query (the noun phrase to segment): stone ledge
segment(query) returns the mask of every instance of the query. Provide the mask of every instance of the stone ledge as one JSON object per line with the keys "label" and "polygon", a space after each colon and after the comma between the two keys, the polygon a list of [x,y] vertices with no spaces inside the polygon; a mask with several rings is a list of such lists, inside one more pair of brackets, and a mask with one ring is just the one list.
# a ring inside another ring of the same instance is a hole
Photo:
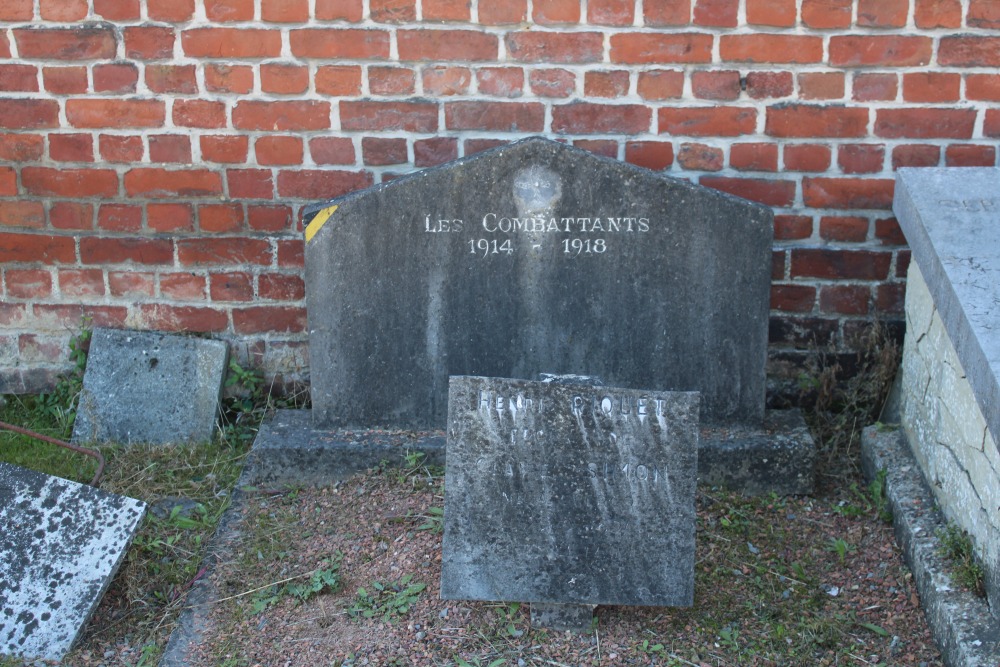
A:
{"label": "stone ledge", "polygon": [[886,470],[886,491],[893,517],[896,538],[913,573],[920,599],[933,634],[948,667],[982,667],[988,665],[1000,665],[1000,620],[993,616],[985,600],[959,588],[949,577],[946,562],[937,554],[938,540],[935,534],[946,525],[942,513],[937,509],[931,492],[910,450],[903,430],[883,432],[873,425],[862,432],[862,457],[865,474],[870,480],[881,470]]}

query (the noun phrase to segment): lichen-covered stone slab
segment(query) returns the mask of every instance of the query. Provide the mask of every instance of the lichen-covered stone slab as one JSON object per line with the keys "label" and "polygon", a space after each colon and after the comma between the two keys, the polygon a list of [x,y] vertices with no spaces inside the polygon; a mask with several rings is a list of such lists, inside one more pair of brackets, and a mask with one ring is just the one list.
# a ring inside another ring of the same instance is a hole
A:
{"label": "lichen-covered stone slab", "polygon": [[566,604],[691,605],[693,600],[695,530],[694,496],[696,483],[699,399],[695,392],[660,392],[474,377],[452,377],[450,382],[441,596],[447,599],[501,600]]}
{"label": "lichen-covered stone slab", "polygon": [[145,503],[5,463],[0,463],[0,654],[59,661],[70,649],[111,581],[145,512]]}
{"label": "lichen-covered stone slab", "polygon": [[75,442],[169,444],[209,442],[214,438],[228,359],[228,346],[221,341],[165,333],[104,329],[94,329],[73,435]]}

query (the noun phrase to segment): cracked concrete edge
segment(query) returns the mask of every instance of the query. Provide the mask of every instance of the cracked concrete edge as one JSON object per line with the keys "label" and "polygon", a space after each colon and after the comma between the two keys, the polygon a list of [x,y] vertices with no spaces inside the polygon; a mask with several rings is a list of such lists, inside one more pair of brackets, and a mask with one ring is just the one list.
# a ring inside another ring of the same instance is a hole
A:
{"label": "cracked concrete edge", "polygon": [[896,538],[913,575],[922,606],[945,663],[949,667],[983,667],[1000,665],[1000,620],[992,614],[987,601],[963,589],[951,579],[946,561],[937,553],[938,543],[937,532],[947,524],[910,450],[905,433],[902,429],[888,430],[872,425],[862,432],[862,463],[866,477],[871,480],[881,471],[885,471],[885,490],[892,513]]}

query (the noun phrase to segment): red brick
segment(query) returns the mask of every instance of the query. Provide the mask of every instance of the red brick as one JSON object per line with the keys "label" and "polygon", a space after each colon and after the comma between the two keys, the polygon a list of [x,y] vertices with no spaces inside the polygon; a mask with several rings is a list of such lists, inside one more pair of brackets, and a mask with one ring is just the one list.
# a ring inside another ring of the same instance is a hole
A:
{"label": "red brick", "polygon": [[66,112],[67,118],[72,126],[83,128],[150,128],[163,126],[165,118],[165,103],[159,100],[123,99],[71,99],[66,102]]}
{"label": "red brick", "polygon": [[193,208],[190,204],[159,203],[149,203],[147,207],[147,224],[150,231],[157,232],[184,231],[194,231],[194,213]]}
{"label": "red brick", "polygon": [[38,78],[38,68],[32,65],[18,64],[9,64],[5,65],[0,65],[0,91],[11,92],[37,92],[39,89]]}
{"label": "red brick", "polygon": [[723,61],[761,63],[817,63],[823,60],[823,38],[815,35],[753,34],[746,35],[724,35],[720,37],[720,56]]}
{"label": "red brick", "polygon": [[948,138],[967,139],[972,137],[976,119],[976,110],[970,109],[905,108],[907,109],[881,109],[876,112],[875,135],[890,138]]}
{"label": "red brick", "polygon": [[259,275],[258,284],[258,296],[263,299],[286,301],[302,300],[305,296],[305,283],[299,275],[268,273]]}
{"label": "red brick", "polygon": [[967,22],[969,27],[979,28],[993,30],[1000,29],[1000,7],[995,0],[970,0]]}
{"label": "red brick", "polygon": [[76,257],[75,244],[73,237],[42,234],[12,233],[6,232],[0,235],[0,264],[13,263],[29,263],[38,262],[46,264],[60,263],[66,264],[75,262]]}
{"label": "red brick", "polygon": [[86,60],[106,60],[115,58],[116,42],[114,31],[108,27],[89,27],[84,26],[71,28],[28,28],[14,29],[13,33],[20,59],[59,60],[81,61]]}
{"label": "red brick", "polygon": [[412,69],[400,67],[378,66],[371,66],[368,70],[369,91],[375,95],[401,95],[412,94],[415,89],[415,75]]}
{"label": "red brick", "polygon": [[301,239],[293,240],[281,240],[277,241],[277,252],[278,266],[285,268],[300,268],[304,267],[304,245]]}
{"label": "red brick", "polygon": [[258,163],[265,166],[280,165],[294,165],[301,164],[303,156],[303,143],[301,138],[293,136],[284,136],[272,135],[259,138],[255,143],[255,154]]}
{"label": "red brick", "polygon": [[309,19],[309,5],[308,0],[261,0],[261,17],[263,21],[278,23],[295,23],[304,22]]}
{"label": "red brick", "polygon": [[751,25],[760,25],[778,27],[795,27],[797,16],[795,0],[747,0],[746,9],[747,23]]}
{"label": "red brick", "polygon": [[263,92],[268,93],[289,95],[307,93],[309,86],[309,67],[285,64],[265,64],[260,66],[261,82],[261,88]]}
{"label": "red brick", "polygon": [[961,75],[956,73],[932,72],[916,72],[903,74],[903,93],[905,102],[921,102],[925,103],[946,102],[954,102],[959,100],[961,81]]}
{"label": "red brick", "polygon": [[908,144],[897,146],[893,149],[892,156],[892,166],[894,170],[900,167],[929,167],[938,166],[940,162],[940,147],[931,145]]}
{"label": "red brick", "polygon": [[904,311],[905,295],[905,284],[895,283],[889,284],[881,284],[876,287],[876,291],[875,310],[881,313],[896,314],[902,314]]}
{"label": "red brick", "polygon": [[414,141],[414,167],[431,167],[457,159],[458,155],[457,139],[446,137],[437,137]]}
{"label": "red brick", "polygon": [[350,22],[360,22],[363,17],[363,5],[362,0],[316,0],[316,6],[315,11],[317,20],[342,20]]}
{"label": "red brick", "polygon": [[654,101],[679,98],[683,95],[684,83],[684,72],[677,70],[646,70],[639,73],[637,84],[637,92],[643,99]]}
{"label": "red brick", "polygon": [[27,129],[54,128],[59,126],[59,103],[54,100],[14,99],[0,99],[0,127],[14,129]]}
{"label": "red brick", "polygon": [[812,227],[813,221],[810,216],[796,215],[776,215],[774,219],[774,240],[799,240],[809,238],[812,233]]}
{"label": "red brick", "polygon": [[811,312],[815,304],[816,296],[816,288],[808,285],[790,284],[773,284],[770,291],[770,309],[788,312]]}
{"label": "red brick", "polygon": [[18,195],[16,173],[15,168],[3,166],[4,167],[0,167],[0,195],[13,196]]}
{"label": "red brick", "polygon": [[750,108],[715,106],[711,107],[661,108],[658,114],[659,133],[693,136],[736,136],[755,133],[757,114],[755,109]]}
{"label": "red brick", "polygon": [[244,136],[210,135],[200,136],[200,147],[202,159],[209,162],[234,164],[246,162],[248,154],[248,138]]}
{"label": "red brick", "polygon": [[946,28],[959,28],[962,24],[962,8],[960,0],[915,0],[914,20],[917,27],[923,29]]}
{"label": "red brick", "polygon": [[140,317],[146,328],[167,331],[216,332],[222,332],[228,330],[228,318],[225,312],[207,307],[181,306],[162,304],[139,304],[139,311]]}
{"label": "red brick", "polygon": [[888,275],[892,257],[892,253],[859,250],[855,251],[821,248],[792,248],[791,253],[791,277],[809,277],[831,279],[885,280]]}
{"label": "red brick", "polygon": [[897,97],[898,89],[898,80],[896,74],[884,73],[859,73],[854,76],[853,84],[852,99],[859,101],[876,101],[893,100]]}
{"label": "red brick", "polygon": [[152,64],[146,66],[146,86],[155,93],[170,93],[193,94],[198,92],[194,65],[185,65],[181,66],[160,64]]}
{"label": "red brick", "polygon": [[932,53],[933,41],[930,37],[893,35],[837,35],[830,38],[829,47],[829,61],[831,65],[842,67],[860,67],[877,66],[884,67],[919,66],[929,64]]}
{"label": "red brick", "polygon": [[691,78],[693,95],[698,98],[727,101],[731,101],[739,98],[741,91],[741,79],[739,71],[698,71],[692,73]]}
{"label": "red brick", "polygon": [[126,192],[131,196],[142,196],[152,198],[169,198],[177,196],[191,197],[214,196],[222,195],[222,184],[220,175],[216,172],[203,169],[169,170],[158,168],[135,168],[125,173],[124,180]]}
{"label": "red brick", "polygon": [[739,0],[695,0],[693,16],[695,25],[718,27],[736,27],[738,23]]}
{"label": "red brick", "polygon": [[579,23],[581,17],[580,4],[577,0],[534,0],[533,7],[533,19],[536,24],[572,24]]}
{"label": "red brick", "polygon": [[155,293],[155,276],[151,273],[143,273],[131,271],[108,271],[108,279],[109,291],[112,297],[127,297],[131,298],[142,297],[153,297]]}
{"label": "red brick", "polygon": [[989,145],[964,145],[954,144],[948,146],[945,151],[945,165],[949,167],[964,167],[975,166],[992,167],[996,166],[996,147]]}
{"label": "red brick", "polygon": [[100,205],[98,216],[98,228],[105,231],[128,232],[139,232],[142,227],[143,210],[140,206],[126,204],[104,203]]}
{"label": "red brick", "polygon": [[967,67],[1000,67],[1000,37],[972,36],[946,36],[941,38],[938,55],[938,63],[942,66]]}
{"label": "red brick", "polygon": [[510,143],[511,142],[498,139],[466,139],[463,143],[465,157]]}
{"label": "red brick", "polygon": [[469,0],[422,0],[422,17],[424,21],[469,21],[471,14]]}
{"label": "red brick", "polygon": [[144,153],[144,148],[142,138],[138,136],[104,135],[99,136],[99,151],[102,158],[107,161],[121,163],[141,161]]}
{"label": "red brick", "polygon": [[359,95],[361,91],[362,73],[360,66],[321,66],[317,70],[314,82],[317,94],[332,96],[348,96]]}
{"label": "red brick", "polygon": [[172,22],[178,23],[188,21],[193,17],[195,6],[195,0],[146,0],[148,18],[155,21]]}
{"label": "red brick", "polygon": [[162,273],[159,277],[160,292],[163,297],[179,300],[189,301],[206,299],[207,279],[203,276],[190,273]]}
{"label": "red brick", "polygon": [[210,298],[214,301],[244,302],[254,300],[253,278],[251,274],[243,272],[228,273],[214,274],[210,276]]}
{"label": "red brick", "polygon": [[171,265],[173,261],[173,242],[168,239],[159,239],[128,237],[82,237],[80,241],[80,255],[81,263],[87,265],[121,264],[126,263],[148,265]]}
{"label": "red brick", "polygon": [[270,169],[230,169],[225,173],[230,197],[241,199],[274,199],[274,185]]}
{"label": "red brick", "polygon": [[72,22],[79,21],[87,17],[88,9],[87,0],[40,0],[40,14],[42,19],[46,21],[59,22]]}
{"label": "red brick", "polygon": [[616,70],[614,71],[591,71],[585,73],[584,86],[584,93],[586,97],[594,97],[611,98],[622,97],[628,93],[630,78],[629,72],[624,70]]}
{"label": "red brick", "polygon": [[232,265],[236,266],[253,265],[267,266],[271,264],[272,256],[270,242],[264,239],[240,237],[212,237],[207,238],[181,239],[177,241],[177,255],[180,266],[215,265]]}
{"label": "red brick", "polygon": [[115,171],[104,169],[58,169],[42,167],[25,167],[22,171],[22,185],[27,193],[42,196],[81,198],[90,197],[110,197],[118,194],[118,177]]}
{"label": "red brick", "polygon": [[863,315],[869,313],[870,288],[866,286],[854,285],[826,285],[820,288],[820,312],[853,315]]}
{"label": "red brick", "polygon": [[80,326],[81,321],[86,320],[90,326],[101,327],[123,328],[129,308],[112,306],[56,304],[35,304],[33,308],[34,312],[34,326],[42,329],[71,330],[77,330]]}
{"label": "red brick", "polygon": [[843,217],[825,216],[820,219],[820,237],[829,241],[852,242],[863,242],[867,239],[869,224],[868,219],[860,217]]}
{"label": "red brick", "polygon": [[34,4],[33,0],[4,0],[0,2],[0,20],[5,21],[31,21],[34,17]]}
{"label": "red brick", "polygon": [[857,25],[866,27],[897,28],[905,26],[909,7],[909,0],[858,0]]}
{"label": "red brick", "polygon": [[882,172],[885,159],[885,146],[868,144],[844,144],[838,147],[838,163],[843,173],[849,174],[872,173]]}
{"label": "red brick", "polygon": [[378,131],[435,132],[438,128],[438,105],[430,102],[390,102],[368,101],[340,101],[341,128],[346,131]]}
{"label": "red brick", "polygon": [[803,24],[812,28],[821,29],[848,28],[852,21],[852,0],[802,0],[801,17]]}
{"label": "red brick", "polygon": [[799,86],[800,98],[806,100],[815,100],[840,99],[844,97],[845,91],[845,76],[843,72],[802,72],[797,75]]}
{"label": "red brick", "polygon": [[644,24],[651,27],[688,25],[691,20],[691,11],[690,0],[645,0],[642,4]]}
{"label": "red brick", "polygon": [[190,137],[186,135],[154,135],[149,137],[149,157],[151,162],[158,163],[192,163]]}
{"label": "red brick", "polygon": [[636,134],[649,132],[653,113],[647,106],[631,104],[607,105],[582,102],[552,107],[552,132],[566,134]]}
{"label": "red brick", "polygon": [[791,96],[794,91],[793,77],[791,72],[783,71],[781,72],[749,72],[746,76],[746,92],[752,98],[757,99],[778,98]]}
{"label": "red brick", "polygon": [[729,163],[732,168],[740,170],[759,171],[777,171],[778,163],[778,145],[769,143],[735,143],[730,146],[730,156]]}
{"label": "red brick", "polygon": [[628,141],[625,146],[625,160],[632,164],[649,169],[658,171],[668,168],[673,162],[674,157],[672,143],[668,141]]}
{"label": "red brick", "polygon": [[66,297],[104,296],[105,291],[103,270],[98,269],[60,269],[58,273],[58,280],[61,294]]}
{"label": "red brick", "polygon": [[984,136],[991,137],[1000,137],[1000,110],[996,109],[987,109],[986,112],[984,122]]}
{"label": "red brick", "polygon": [[881,241],[883,245],[906,245],[906,240],[900,227],[897,220],[893,218],[876,219],[876,230],[875,237]]}
{"label": "red brick", "polygon": [[635,3],[631,0],[590,0],[588,4],[587,17],[587,23],[591,25],[628,26],[633,25],[635,14]]}
{"label": "red brick", "polygon": [[44,152],[44,141],[42,135],[12,133],[10,134],[0,134],[0,160],[16,162],[24,162],[37,160],[41,158]]}
{"label": "red brick", "polygon": [[18,200],[0,200],[0,227],[41,228],[45,226],[45,211],[41,202]]}
{"label": "red brick", "polygon": [[123,31],[127,57],[140,60],[152,60],[172,58],[176,36],[175,30],[171,27],[155,26],[128,26]]}
{"label": "red brick", "polygon": [[52,275],[48,270],[40,269],[18,269],[8,268],[3,271],[7,288],[7,296],[12,298],[33,299],[43,299],[51,295],[52,287]]}
{"label": "red brick", "polygon": [[295,131],[328,129],[330,125],[330,103],[314,101],[266,101],[242,100],[233,108],[233,126],[239,129],[273,131]]}
{"label": "red brick", "polygon": [[892,204],[894,181],[889,179],[834,178],[803,178],[803,200],[806,205],[815,208],[860,209],[890,209]]}
{"label": "red brick", "polygon": [[795,171],[822,172],[827,170],[831,163],[831,150],[829,146],[814,144],[792,144],[783,146],[784,169]]}
{"label": "red brick", "polygon": [[698,180],[701,185],[725,192],[770,206],[790,206],[794,201],[796,189],[795,181],[764,179],[721,177],[713,177],[705,176]]}
{"label": "red brick", "polygon": [[516,67],[484,67],[476,70],[478,90],[481,95],[489,95],[503,97],[519,97],[523,94],[524,86],[524,70]]}
{"label": "red brick", "polygon": [[291,229],[292,212],[290,207],[275,205],[248,205],[247,210],[247,223],[250,229],[254,231],[275,232]]}
{"label": "red brick", "polygon": [[772,250],[771,257],[771,276],[772,280],[780,280],[786,278],[786,251],[782,249],[777,250]]}
{"label": "red brick", "polygon": [[782,104],[768,108],[765,129],[768,135],[778,137],[862,137],[867,135],[868,110],[864,108],[835,106],[819,106],[795,104]]}
{"label": "red brick", "polygon": [[52,228],[57,229],[80,230],[93,230],[94,208],[89,204],[80,204],[72,202],[57,202],[52,204],[49,210],[49,223]]}
{"label": "red brick", "polygon": [[448,130],[463,130],[541,132],[544,126],[545,108],[541,103],[493,102],[481,102],[469,101],[445,103],[445,122]]}
{"label": "red brick", "polygon": [[416,20],[416,0],[370,0],[370,16],[373,21],[381,23],[402,23],[411,22]]}
{"label": "red brick", "polygon": [[472,75],[470,69],[463,67],[451,67],[442,66],[426,68],[422,71],[422,82],[424,94],[434,96],[447,96],[467,94],[470,88]]}
{"label": "red brick", "polygon": [[1000,101],[1000,74],[974,74],[970,73],[965,75],[966,83],[966,98],[970,100],[993,101]]}
{"label": "red brick", "polygon": [[239,28],[209,27],[186,29],[181,34],[181,43],[185,55],[196,58],[246,58],[253,59],[281,56],[281,34],[279,30]]}
{"label": "red brick", "polygon": [[206,15],[209,21],[216,23],[248,21],[252,21],[254,17],[254,0],[204,0]]}
{"label": "red brick", "polygon": [[624,33],[612,35],[610,39],[611,48],[610,53],[611,62],[633,64],[679,63],[708,63],[712,61],[713,36],[707,34],[697,33]]}
{"label": "red brick", "polygon": [[343,137],[320,137],[310,139],[309,144],[310,155],[315,163],[319,165],[344,165],[355,164],[355,154],[354,145],[350,138]]}
{"label": "red brick", "polygon": [[242,205],[235,203],[226,203],[224,204],[203,204],[198,207],[198,213],[199,229],[204,232],[215,233],[230,233],[240,231],[244,226],[245,218]]}
{"label": "red brick", "polygon": [[529,87],[532,93],[541,97],[563,98],[571,96],[575,92],[576,82],[576,77],[574,73],[568,70],[556,68],[536,69],[531,71],[529,75]]}
{"label": "red brick", "polygon": [[294,30],[290,34],[292,54],[299,58],[331,59],[387,59],[389,55],[389,32],[385,30],[376,30],[345,28],[315,28]]}
{"label": "red brick", "polygon": [[94,91],[100,93],[135,93],[138,80],[138,68],[131,63],[96,64],[93,69],[93,79]]}
{"label": "red brick", "polygon": [[613,140],[594,139],[590,140],[573,140],[573,146],[600,156],[617,159],[618,153],[618,142]]}
{"label": "red brick", "polygon": [[306,330],[306,311],[304,307],[279,306],[256,306],[244,308],[234,308],[232,312],[234,332],[238,334],[269,333],[275,332],[300,333]]}
{"label": "red brick", "polygon": [[247,94],[253,90],[254,77],[252,65],[235,65],[219,63],[206,63],[204,67],[205,85],[207,91],[212,92]]}
{"label": "red brick", "polygon": [[78,94],[85,93],[88,88],[88,82],[87,71],[85,67],[80,66],[76,67],[43,67],[43,82],[46,91],[56,94]]}
{"label": "red brick", "polygon": [[362,142],[362,156],[364,164],[378,166],[401,164],[408,162],[407,142],[405,138],[395,138],[363,137]]}
{"label": "red brick", "polygon": [[479,20],[480,24],[489,26],[498,25],[516,24],[524,22],[527,18],[527,0],[506,0],[502,2],[485,2],[479,8]]}
{"label": "red brick", "polygon": [[550,64],[563,63],[583,63],[600,62],[603,57],[603,37],[600,33],[588,32],[577,33],[521,31],[508,33],[505,38],[508,55],[518,61]]}
{"label": "red brick", "polygon": [[49,139],[49,155],[52,160],[63,162],[94,162],[93,140],[91,134],[50,134]]}
{"label": "red brick", "polygon": [[690,143],[683,143],[680,147],[677,157],[677,161],[683,169],[689,170],[712,171],[718,171],[723,168],[724,158],[722,150],[718,148],[702,144]]}
{"label": "red brick", "polygon": [[371,186],[373,182],[372,175],[368,172],[332,170],[301,170],[297,171],[285,170],[278,173],[278,194],[283,197],[292,197],[312,200],[329,199]]}

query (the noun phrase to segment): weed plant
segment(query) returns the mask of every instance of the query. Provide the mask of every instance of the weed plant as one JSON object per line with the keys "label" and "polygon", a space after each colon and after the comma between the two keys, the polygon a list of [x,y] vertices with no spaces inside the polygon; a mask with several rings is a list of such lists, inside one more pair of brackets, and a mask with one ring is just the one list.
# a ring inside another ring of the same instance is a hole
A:
{"label": "weed plant", "polygon": [[970,535],[955,524],[949,524],[943,529],[937,532],[939,543],[938,553],[950,563],[953,577],[961,586],[981,597],[986,596],[984,573],[983,569],[976,559]]}

